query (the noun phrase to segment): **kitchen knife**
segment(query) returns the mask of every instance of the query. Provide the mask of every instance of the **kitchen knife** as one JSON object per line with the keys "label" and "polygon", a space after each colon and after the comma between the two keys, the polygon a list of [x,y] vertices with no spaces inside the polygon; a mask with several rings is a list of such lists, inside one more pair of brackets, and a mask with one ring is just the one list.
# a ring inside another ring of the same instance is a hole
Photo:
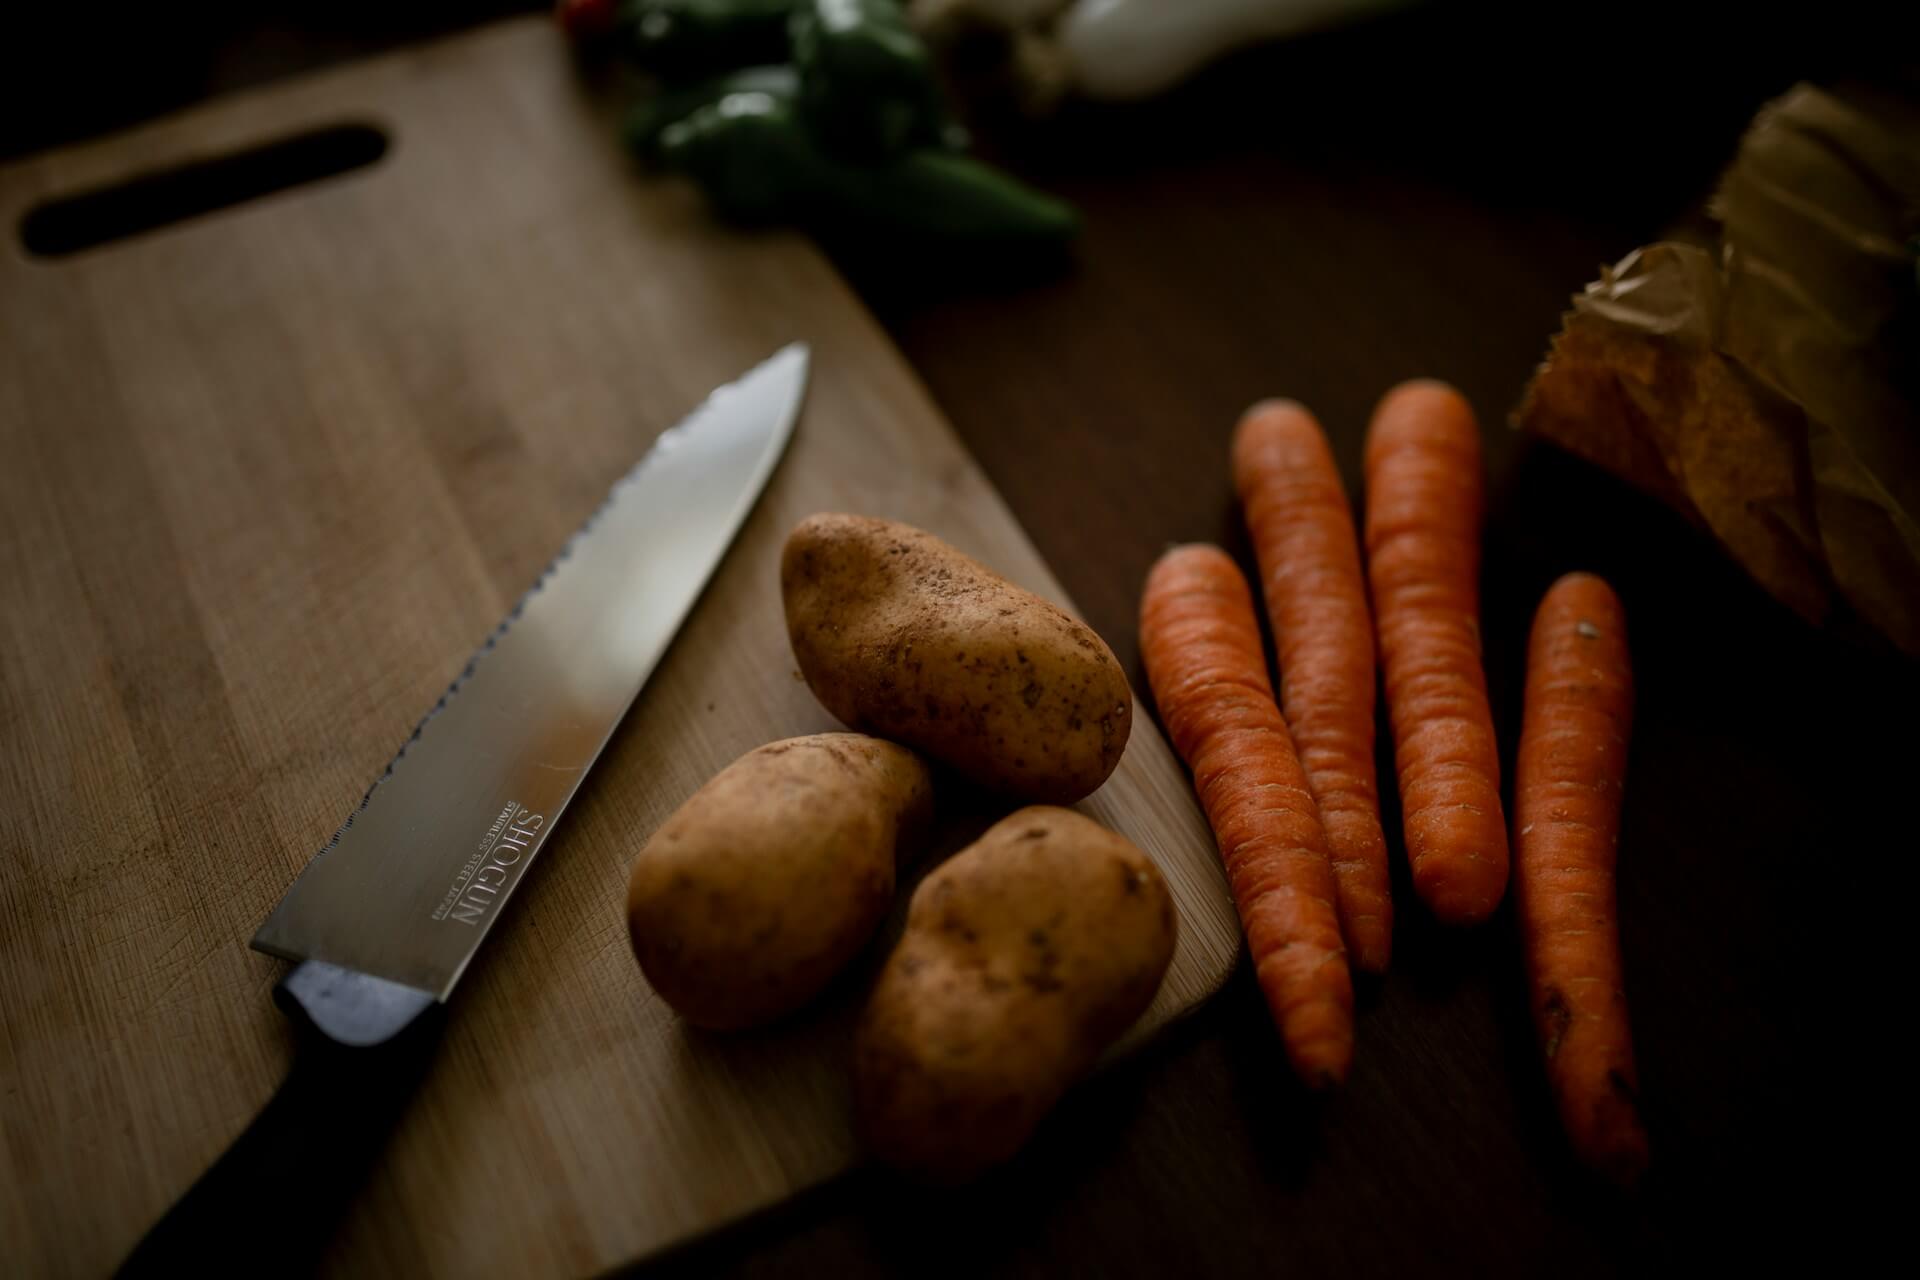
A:
{"label": "kitchen knife", "polygon": [[682,423],[663,434],[512,610],[418,726],[326,848],[317,854],[252,940],[256,948],[297,962],[275,989],[301,1040],[288,1079],[251,1126],[147,1234],[121,1269],[127,1275],[308,1269],[431,1056],[448,997],[668,645],[761,492],[790,438],[807,382],[809,350],[796,343],[712,395]]}

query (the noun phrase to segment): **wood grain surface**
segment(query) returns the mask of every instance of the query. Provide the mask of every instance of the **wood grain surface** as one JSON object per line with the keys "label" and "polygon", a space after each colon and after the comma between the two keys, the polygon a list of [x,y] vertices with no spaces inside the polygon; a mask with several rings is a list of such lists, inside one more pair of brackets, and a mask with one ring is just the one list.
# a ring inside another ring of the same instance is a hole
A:
{"label": "wood grain surface", "polygon": [[[853,1162],[842,1051],[859,977],[846,981],[822,1017],[733,1039],[690,1032],[647,989],[628,951],[622,907],[626,868],[643,838],[706,777],[753,745],[832,725],[793,670],[779,609],[776,553],[787,528],[815,509],[846,509],[913,520],[1044,594],[1059,589],[885,336],[804,239],[722,233],[682,189],[638,182],[584,94],[550,23],[520,22],[215,105],[134,133],[0,170],[0,220],[10,226],[37,200],[339,119],[373,121],[393,143],[379,165],[57,262],[0,255],[0,721],[0,841],[0,1097],[0,1271],[85,1276],[105,1271],[259,1108],[285,1070],[289,1043],[268,995],[283,967],[244,942],[473,649],[621,473],[705,392],[797,336],[813,343],[815,379],[793,446],[731,553],[460,991],[440,1058],[325,1262],[339,1274],[528,1275],[590,1272],[627,1261],[827,1178]],[[1143,716],[1119,770],[1083,807],[1142,844],[1167,872],[1184,922],[1173,970],[1130,1044],[1219,988],[1239,941],[1217,860],[1178,763]],[[948,848],[989,818],[978,811],[949,824]]]}

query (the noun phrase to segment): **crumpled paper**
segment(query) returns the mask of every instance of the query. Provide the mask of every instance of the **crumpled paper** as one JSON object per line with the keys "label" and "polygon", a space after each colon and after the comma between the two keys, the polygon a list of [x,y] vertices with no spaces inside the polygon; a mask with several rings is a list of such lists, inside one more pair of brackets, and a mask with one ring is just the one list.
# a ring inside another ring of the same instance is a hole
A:
{"label": "crumpled paper", "polygon": [[1720,228],[1717,247],[1664,242],[1636,250],[1585,287],[1527,393],[1514,421],[1655,494],[1698,521],[1771,593],[1816,624],[1852,613],[1909,654],[1920,657],[1920,280],[1916,279],[1915,241],[1920,229],[1920,96],[1858,90],[1843,97],[1802,84],[1760,111],[1710,206]]}

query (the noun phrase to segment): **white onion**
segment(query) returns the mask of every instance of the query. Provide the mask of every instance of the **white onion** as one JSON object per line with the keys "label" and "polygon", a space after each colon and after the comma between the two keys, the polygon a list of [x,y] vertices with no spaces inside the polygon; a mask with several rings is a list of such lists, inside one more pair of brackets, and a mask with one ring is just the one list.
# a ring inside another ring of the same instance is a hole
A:
{"label": "white onion", "polygon": [[1059,34],[1078,90],[1096,98],[1138,98],[1165,91],[1232,48],[1278,37],[1299,34],[1404,4],[1408,0],[1079,0],[1062,22]]}

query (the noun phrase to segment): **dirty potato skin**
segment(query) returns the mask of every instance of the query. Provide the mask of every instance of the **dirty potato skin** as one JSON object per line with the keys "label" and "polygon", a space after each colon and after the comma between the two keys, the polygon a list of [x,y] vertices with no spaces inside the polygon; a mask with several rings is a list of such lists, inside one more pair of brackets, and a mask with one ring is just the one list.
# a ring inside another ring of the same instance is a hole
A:
{"label": "dirty potato skin", "polygon": [[1124,673],[1110,649],[1090,628],[924,531],[899,523],[853,515],[823,514],[805,519],[788,538],[782,562],[782,587],[790,638],[802,675],[821,702],[847,726],[910,744],[980,784],[1033,800],[1070,804],[1097,789],[1117,765],[1130,733],[1133,700]]}
{"label": "dirty potato skin", "polygon": [[886,1163],[937,1182],[961,1181],[1013,1155],[1064,1091],[1148,1006],[1173,955],[1177,915],[1164,881],[1152,861],[1129,841],[1076,812],[1032,806],[1010,816],[925,878],[912,898],[904,935],[883,967],[855,1035],[854,1079],[861,1135],[869,1150]]}
{"label": "dirty potato skin", "polygon": [[689,1022],[712,1029],[739,1029],[775,1020],[808,1002],[857,954],[892,906],[898,847],[919,840],[931,815],[931,785],[926,765],[906,748],[858,734],[829,733],[778,741],[746,754],[700,788],[655,833],[633,863],[626,906],[635,956],[652,987]]}

